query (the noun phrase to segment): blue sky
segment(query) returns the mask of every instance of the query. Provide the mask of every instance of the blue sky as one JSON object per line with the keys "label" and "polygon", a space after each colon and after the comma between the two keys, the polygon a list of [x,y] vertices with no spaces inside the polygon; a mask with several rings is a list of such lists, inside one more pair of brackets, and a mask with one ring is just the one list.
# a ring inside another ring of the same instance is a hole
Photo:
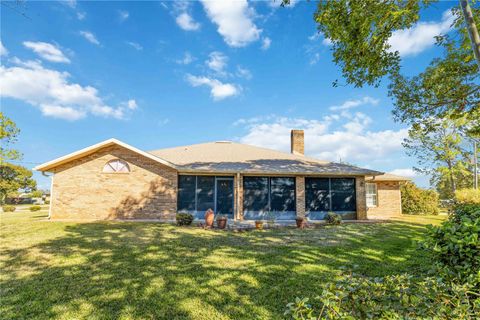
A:
{"label": "blue sky", "polygon": [[[109,138],[114,137],[143,150],[147,150],[219,140],[232,140],[285,151],[289,151],[289,129],[305,129],[307,154],[322,159],[348,162],[364,167],[412,176],[421,186],[428,186],[427,178],[412,175],[415,159],[406,156],[401,143],[408,129],[405,125],[394,122],[391,115],[392,105],[384,82],[379,88],[367,87],[356,89],[350,86],[332,87],[332,82],[338,78],[343,83],[339,69],[332,61],[329,41],[317,33],[312,17],[315,7],[315,2],[296,2],[289,8],[281,8],[274,2],[142,2],[27,2],[25,6],[17,7],[12,2],[1,6],[1,110],[22,129],[17,147],[24,155],[23,164],[31,167]],[[406,72],[417,73],[434,57],[442,53],[434,45],[433,35],[450,31],[451,17],[447,10],[457,2],[439,2],[422,14],[422,21],[411,29],[396,32],[391,39],[392,47],[400,52]],[[49,188],[49,179],[35,173],[41,188]]]}

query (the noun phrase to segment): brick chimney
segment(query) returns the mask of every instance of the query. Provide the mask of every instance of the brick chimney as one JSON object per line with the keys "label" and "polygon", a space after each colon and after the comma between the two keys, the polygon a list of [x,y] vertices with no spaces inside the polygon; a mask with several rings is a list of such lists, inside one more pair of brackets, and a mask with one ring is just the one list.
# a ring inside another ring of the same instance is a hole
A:
{"label": "brick chimney", "polygon": [[300,155],[304,155],[304,131],[302,130],[291,130],[291,153],[294,154]]}

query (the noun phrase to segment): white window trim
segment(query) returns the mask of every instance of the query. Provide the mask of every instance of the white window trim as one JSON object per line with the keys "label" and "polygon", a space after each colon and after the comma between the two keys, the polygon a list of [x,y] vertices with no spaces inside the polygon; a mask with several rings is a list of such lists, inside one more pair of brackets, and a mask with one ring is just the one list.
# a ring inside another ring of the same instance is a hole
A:
{"label": "white window trim", "polygon": [[[105,164],[102,170],[103,173],[110,174],[126,174],[130,173],[130,167],[126,161],[119,159],[112,159]],[[124,172],[123,168],[124,169],[126,170]],[[118,166],[121,165],[121,167]]]}
{"label": "white window trim", "polygon": [[[377,184],[375,183],[367,183],[365,184],[366,194],[366,201],[367,207],[378,207],[378,191]],[[367,186],[369,185],[374,186],[375,193],[368,193],[369,189]],[[369,200],[371,200],[371,204],[370,202]]]}

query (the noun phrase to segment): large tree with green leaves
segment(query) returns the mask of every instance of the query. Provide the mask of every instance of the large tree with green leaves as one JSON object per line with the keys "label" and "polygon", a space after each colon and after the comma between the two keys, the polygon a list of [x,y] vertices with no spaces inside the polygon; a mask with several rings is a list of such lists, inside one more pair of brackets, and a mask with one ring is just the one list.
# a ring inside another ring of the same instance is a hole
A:
{"label": "large tree with green leaves", "polygon": [[27,168],[7,162],[10,160],[17,160],[21,159],[21,153],[17,150],[14,149],[10,146],[17,141],[19,130],[13,121],[0,112],[0,136],[1,140],[0,155],[0,203],[4,203],[7,194],[20,190],[31,191],[36,189],[36,181],[32,177],[32,172]]}
{"label": "large tree with green leaves", "polygon": [[19,151],[11,148],[11,145],[17,141],[18,134],[20,130],[19,130],[14,122],[9,118],[4,115],[3,112],[0,112],[0,139],[1,143],[0,148],[0,163],[9,160],[17,160],[21,158],[21,155]]}
{"label": "large tree with green leaves", "polygon": [[409,155],[415,156],[418,160],[419,166],[415,169],[420,172],[431,176],[431,184],[435,186],[439,192],[442,198],[452,198],[458,188],[472,187],[472,173],[470,160],[472,156],[471,148],[465,142],[464,137],[465,127],[468,123],[465,117],[453,120],[449,118],[443,119],[430,118],[423,122],[419,122],[412,125],[409,131],[409,138],[405,140],[404,145]]}
{"label": "large tree with green leaves", "polygon": [[[367,85],[377,86],[384,80],[390,81],[390,94],[394,99],[396,120],[408,123],[413,123],[431,116],[440,118],[447,117],[461,117],[465,115],[471,123],[470,132],[480,134],[480,92],[479,77],[480,55],[480,39],[476,26],[479,20],[479,6],[477,1],[460,0],[457,7],[452,8],[452,14],[455,18],[451,35],[438,35],[437,44],[443,48],[445,53],[442,57],[436,59],[416,76],[406,76],[402,71],[400,53],[392,49],[389,40],[394,32],[412,27],[420,18],[421,11],[437,1],[429,0],[324,0],[319,2],[314,17],[319,31],[332,42],[333,61],[341,68],[342,74],[347,83],[356,87]],[[283,0],[284,4],[288,4],[289,0]]]}

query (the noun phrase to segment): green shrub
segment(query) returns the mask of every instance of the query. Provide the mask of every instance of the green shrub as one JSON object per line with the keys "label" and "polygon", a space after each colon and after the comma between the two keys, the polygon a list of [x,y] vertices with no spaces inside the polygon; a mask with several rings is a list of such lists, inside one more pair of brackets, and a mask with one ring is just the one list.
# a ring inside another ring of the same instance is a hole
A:
{"label": "green shrub", "polygon": [[419,215],[423,215],[430,214],[436,215],[439,213],[439,209],[438,204],[439,204],[438,195],[435,191],[431,190],[427,190],[419,188],[413,183],[406,183],[401,186],[402,209],[405,214]]}
{"label": "green shrub", "polygon": [[447,221],[443,222],[441,226],[430,226],[428,230],[428,235],[425,241],[421,244],[423,248],[430,252],[434,261],[434,270],[442,276],[454,282],[467,283],[478,286],[478,290],[480,295],[480,205],[470,205],[460,204],[455,207],[453,212]]}
{"label": "green shrub", "polygon": [[472,291],[472,286],[446,283],[439,277],[418,278],[407,274],[373,278],[360,276],[355,274],[342,275],[339,281],[324,285],[320,294],[310,303],[308,298],[296,298],[294,302],[288,304],[284,315],[290,319],[438,319],[475,319],[480,311],[480,298],[468,294]]}
{"label": "green shrub", "polygon": [[342,219],[342,218],[339,214],[332,212],[328,212],[326,218],[327,225],[328,224],[333,225],[337,225],[341,223]]}
{"label": "green shrub", "polygon": [[480,218],[480,204],[457,204],[451,209],[449,219],[454,221],[457,223],[461,222],[461,218],[464,217],[468,217],[472,219],[472,220]]}
{"label": "green shrub", "polygon": [[32,205],[34,206],[30,206],[29,208],[30,212],[31,210],[32,212],[41,210],[41,206],[37,205]]}
{"label": "green shrub", "polygon": [[455,198],[458,203],[459,203],[480,204],[480,189],[460,189],[455,192]]}
{"label": "green shrub", "polygon": [[45,205],[49,205],[50,204],[50,200],[45,200],[44,203]]}
{"label": "green shrub", "polygon": [[186,225],[191,225],[194,219],[193,215],[188,213],[177,213],[176,218],[177,225],[181,226]]}
{"label": "green shrub", "polygon": [[12,205],[4,205],[2,206],[3,212],[14,212],[16,209],[16,207]]}

